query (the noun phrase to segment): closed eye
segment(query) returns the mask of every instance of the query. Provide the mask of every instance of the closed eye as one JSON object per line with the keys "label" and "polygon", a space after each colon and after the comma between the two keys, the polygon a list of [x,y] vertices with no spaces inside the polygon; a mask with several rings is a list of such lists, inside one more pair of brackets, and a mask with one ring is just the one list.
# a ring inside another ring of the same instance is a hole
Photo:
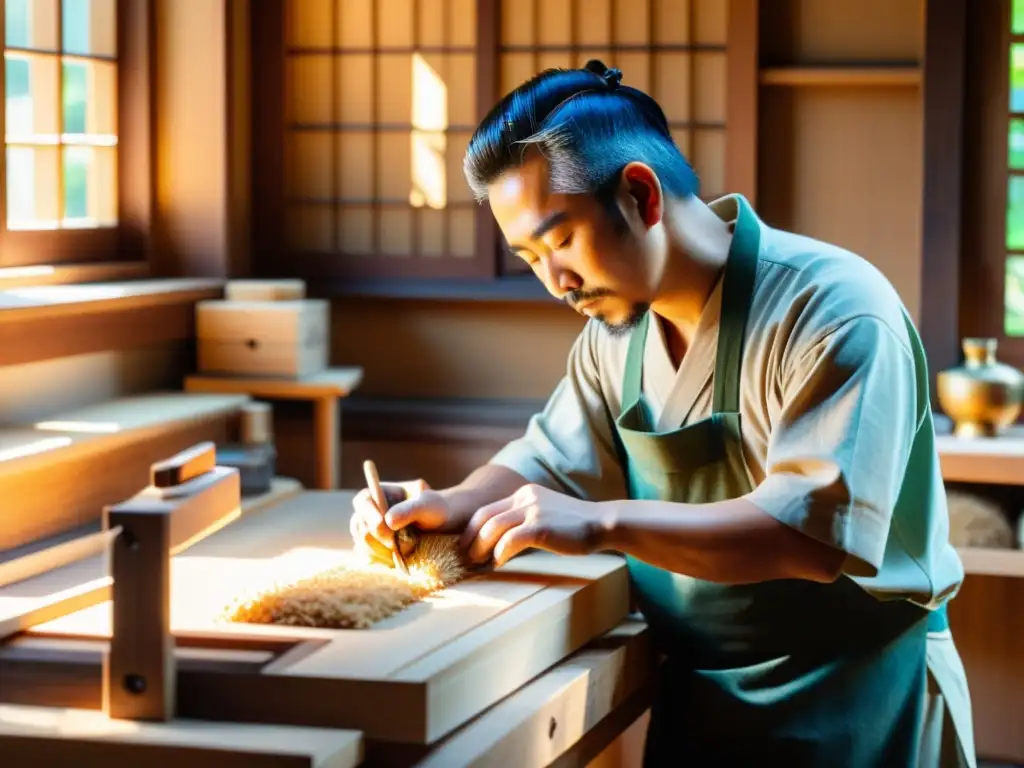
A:
{"label": "closed eye", "polygon": [[557,250],[561,250],[567,248],[571,245],[573,238],[573,233],[571,233],[557,246]]}

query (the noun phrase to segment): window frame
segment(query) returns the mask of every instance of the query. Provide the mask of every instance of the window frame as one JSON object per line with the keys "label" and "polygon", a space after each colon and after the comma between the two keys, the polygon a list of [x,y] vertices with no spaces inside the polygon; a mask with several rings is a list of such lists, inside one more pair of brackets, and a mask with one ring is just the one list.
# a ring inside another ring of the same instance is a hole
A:
{"label": "window frame", "polygon": [[[322,296],[360,296],[399,299],[540,302],[555,301],[533,274],[511,266],[503,255],[497,226],[486,203],[475,207],[475,247],[473,257],[436,260],[445,263],[442,274],[434,273],[425,260],[422,269],[405,270],[403,275],[389,274],[386,263],[360,274],[347,273],[324,259],[293,259],[285,247],[285,206],[284,161],[286,128],[285,67],[287,49],[285,0],[262,0],[251,14],[250,47],[260,55],[251,57],[253,90],[251,175],[252,189],[251,272],[257,278],[297,277],[308,281],[311,294]],[[756,192],[757,40],[758,0],[722,0],[729,2],[729,34],[725,53],[730,85],[724,131],[727,147],[725,177],[729,191],[740,192],[753,201]],[[501,3],[516,0],[476,0],[476,118],[480,121],[496,101],[500,93]]]}
{"label": "window frame", "polygon": [[1011,175],[1008,156],[1010,61],[1012,0],[995,0],[989,13],[973,13],[968,16],[966,27],[966,90],[963,108],[964,122],[964,180],[963,195],[964,233],[960,273],[960,337],[982,336],[998,340],[997,357],[1003,362],[1024,369],[1024,337],[1008,337],[1005,332],[1005,281],[1007,260],[1010,252],[1006,244],[1007,187]]}
{"label": "window frame", "polygon": [[[112,227],[50,230],[8,230],[6,226],[6,153],[0,153],[0,269],[112,262],[145,262],[149,256],[154,194],[154,129],[152,88],[154,35],[153,0],[116,0],[117,33],[117,194],[118,224]],[[6,107],[0,110],[0,135],[6,136]],[[0,104],[6,104],[5,77],[0,77]],[[5,13],[0,15],[0,39],[5,39]]]}

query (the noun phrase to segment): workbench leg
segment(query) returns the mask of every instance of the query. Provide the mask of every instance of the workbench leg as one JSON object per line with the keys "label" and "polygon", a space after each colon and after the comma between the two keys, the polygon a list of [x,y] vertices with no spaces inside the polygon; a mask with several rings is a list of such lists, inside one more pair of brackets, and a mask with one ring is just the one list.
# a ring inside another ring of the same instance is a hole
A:
{"label": "workbench leg", "polygon": [[315,402],[314,411],[314,428],[316,448],[316,487],[323,490],[337,490],[340,456],[340,433],[338,399],[332,396],[318,398]]}

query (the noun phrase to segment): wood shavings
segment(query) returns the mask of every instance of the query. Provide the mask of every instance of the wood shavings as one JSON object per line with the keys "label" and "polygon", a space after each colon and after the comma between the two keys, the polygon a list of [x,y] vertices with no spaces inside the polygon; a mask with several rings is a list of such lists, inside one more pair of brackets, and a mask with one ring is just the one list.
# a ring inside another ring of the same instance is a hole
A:
{"label": "wood shavings", "polygon": [[398,612],[409,605],[453,584],[465,577],[468,570],[458,546],[458,535],[420,535],[416,550],[405,560],[410,572],[407,576],[388,565],[367,562],[356,567],[342,566],[289,583],[277,584],[250,597],[237,600],[224,611],[224,620],[235,623],[271,624],[338,629],[363,629]]}

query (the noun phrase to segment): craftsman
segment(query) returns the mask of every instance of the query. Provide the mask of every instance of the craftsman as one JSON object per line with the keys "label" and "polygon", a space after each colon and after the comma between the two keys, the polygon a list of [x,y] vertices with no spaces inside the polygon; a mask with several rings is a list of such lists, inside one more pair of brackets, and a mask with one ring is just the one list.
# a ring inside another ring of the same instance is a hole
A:
{"label": "craftsman", "polygon": [[543,72],[501,100],[476,129],[465,158],[465,173],[479,200],[487,200],[510,249],[527,262],[550,292],[590,318],[569,353],[568,372],[524,434],[456,487],[434,492],[421,481],[388,486],[390,509],[383,518],[365,491],[357,496],[352,535],[387,561],[396,529],[459,531],[470,558],[501,564],[529,547],[569,554],[616,550],[626,556],[636,601],[667,658],[647,734],[645,766],[777,765],[861,768],[975,764],[966,679],[944,617],[965,573],[948,539],[948,519],[929,402],[929,377],[921,342],[895,290],[873,265],[850,251],[766,225],[740,194],[702,203],[695,174],[674,143],[659,104],[597,61],[582,69]]}

